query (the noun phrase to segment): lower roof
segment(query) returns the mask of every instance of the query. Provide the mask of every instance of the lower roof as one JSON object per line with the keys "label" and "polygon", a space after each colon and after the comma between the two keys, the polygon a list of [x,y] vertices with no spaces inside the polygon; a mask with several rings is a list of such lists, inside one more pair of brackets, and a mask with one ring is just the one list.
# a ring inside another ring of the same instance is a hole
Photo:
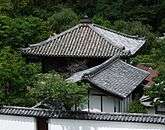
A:
{"label": "lower roof", "polygon": [[69,82],[76,82],[82,80],[86,80],[99,88],[104,90],[110,93],[118,96],[122,98],[126,98],[129,94],[131,94],[136,87],[143,82],[143,81],[149,74],[148,72],[135,67],[126,63],[121,60],[120,60],[118,56],[115,56],[113,57],[101,64],[90,69],[75,73],[75,74],[66,80]]}
{"label": "lower roof", "polygon": [[46,109],[41,109],[31,108],[21,107],[5,106],[1,106],[0,109],[0,114],[3,115],[10,115],[19,116],[36,117],[40,117],[48,119],[50,118],[59,119],[70,119],[83,120],[87,120],[106,121],[110,121],[125,122],[129,122],[146,123],[150,123],[161,124],[165,125],[165,116],[163,115],[159,115],[153,114],[155,115],[148,114],[122,113],[97,113],[81,111],[57,111]]}

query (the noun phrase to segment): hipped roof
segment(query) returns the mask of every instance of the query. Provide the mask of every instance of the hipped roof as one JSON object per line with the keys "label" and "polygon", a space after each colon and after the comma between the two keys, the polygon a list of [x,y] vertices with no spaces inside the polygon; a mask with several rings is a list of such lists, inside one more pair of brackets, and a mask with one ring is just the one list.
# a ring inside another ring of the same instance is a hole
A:
{"label": "hipped roof", "polygon": [[146,41],[142,38],[140,38],[133,36],[128,35],[112,30],[106,28],[95,24],[89,23],[82,23],[84,24],[79,24],[74,27],[48,39],[37,44],[32,45],[27,48],[22,49],[22,53],[29,55],[45,56],[62,57],[111,57],[115,55],[126,56],[132,55],[136,53]]}

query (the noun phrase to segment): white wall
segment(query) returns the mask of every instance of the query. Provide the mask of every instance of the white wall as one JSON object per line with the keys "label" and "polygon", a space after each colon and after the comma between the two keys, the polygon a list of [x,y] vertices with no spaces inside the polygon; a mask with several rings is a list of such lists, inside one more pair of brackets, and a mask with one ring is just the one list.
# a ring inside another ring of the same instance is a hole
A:
{"label": "white wall", "polygon": [[[109,95],[106,94],[98,90],[91,90],[89,96],[89,111],[93,112],[128,112],[128,108],[129,104],[132,100],[132,95],[131,95],[124,99],[121,99],[115,96]],[[88,102],[82,107],[80,107],[81,110],[88,111]],[[102,107],[102,111],[101,110]]]}
{"label": "white wall", "polygon": [[36,130],[36,123],[35,118],[30,117],[14,116],[4,115],[0,115],[0,130]]}
{"label": "white wall", "polygon": [[155,124],[144,123],[140,123],[122,122],[100,121],[81,120],[76,120],[58,119],[52,119],[50,120],[49,121],[49,130],[165,130],[165,125]]}

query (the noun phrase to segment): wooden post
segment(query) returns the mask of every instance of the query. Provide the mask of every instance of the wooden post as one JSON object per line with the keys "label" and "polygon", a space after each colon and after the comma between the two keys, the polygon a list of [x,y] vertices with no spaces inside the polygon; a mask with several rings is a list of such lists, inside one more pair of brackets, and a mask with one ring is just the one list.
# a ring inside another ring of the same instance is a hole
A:
{"label": "wooden post", "polygon": [[101,94],[101,112],[103,112],[103,96]]}
{"label": "wooden post", "polygon": [[44,73],[46,73],[46,65],[45,58],[43,58],[41,59],[42,71]]}
{"label": "wooden post", "polygon": [[41,118],[37,117],[36,120],[37,126],[37,130],[48,130],[48,119],[45,118]]}
{"label": "wooden post", "polygon": [[89,98],[90,90],[88,88],[88,113],[90,109],[90,103]]}

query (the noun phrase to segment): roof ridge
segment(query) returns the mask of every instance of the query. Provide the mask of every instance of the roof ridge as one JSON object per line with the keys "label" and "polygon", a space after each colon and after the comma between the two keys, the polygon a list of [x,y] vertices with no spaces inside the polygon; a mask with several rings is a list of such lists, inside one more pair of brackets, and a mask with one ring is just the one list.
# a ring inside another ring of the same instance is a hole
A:
{"label": "roof ridge", "polygon": [[108,66],[106,65],[111,64],[116,61],[119,60],[120,56],[118,55],[116,55],[114,56],[102,63],[103,64],[97,65],[100,66],[91,72],[87,74],[87,73],[83,75],[82,79],[89,79],[96,75],[96,74],[100,73],[100,72],[108,67]]}
{"label": "roof ridge", "polygon": [[145,40],[145,37],[140,37],[137,35],[131,35],[121,32],[115,30],[102,26],[101,26],[97,24],[93,24],[93,26],[95,26],[108,31],[119,34],[120,35],[127,37],[132,38],[139,40]]}

